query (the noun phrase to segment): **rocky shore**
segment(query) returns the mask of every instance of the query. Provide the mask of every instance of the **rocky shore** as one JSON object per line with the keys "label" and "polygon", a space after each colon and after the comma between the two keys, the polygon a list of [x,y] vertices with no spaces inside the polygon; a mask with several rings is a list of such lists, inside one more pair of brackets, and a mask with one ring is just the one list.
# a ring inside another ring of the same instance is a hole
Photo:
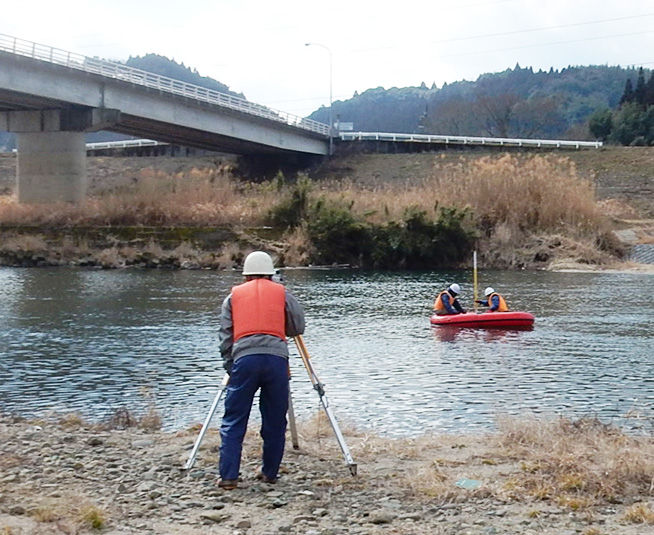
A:
{"label": "rocky shore", "polygon": [[[345,429],[346,438],[359,467],[356,478],[350,474],[326,422],[306,422],[300,425],[300,450],[288,446],[279,481],[273,485],[261,483],[254,476],[259,465],[260,441],[252,425],[246,440],[239,489],[225,492],[216,486],[219,436],[213,429],[207,434],[194,468],[187,472],[182,469],[197,435],[197,428],[170,433],[118,424],[91,425],[74,416],[27,421],[11,416],[0,416],[0,532],[4,535],[102,533],[106,534],[237,535],[270,535],[282,533],[315,535],[422,534],[492,535],[507,534],[606,535],[654,533],[654,513],[650,508],[652,497],[629,485],[610,499],[587,499],[581,486],[576,490],[577,502],[531,491],[524,478],[536,471],[534,460],[518,453],[506,442],[508,435],[438,436],[393,440]],[[646,448],[650,458],[654,446],[651,439],[638,439],[638,445],[622,437],[622,460],[629,463],[628,447]],[[590,431],[613,441],[616,431],[590,425]],[[576,442],[585,442],[589,435],[584,431]],[[572,424],[573,435],[582,427]],[[597,470],[607,469],[598,461]],[[545,452],[540,462],[547,464]],[[616,477],[607,471],[606,478]]]}

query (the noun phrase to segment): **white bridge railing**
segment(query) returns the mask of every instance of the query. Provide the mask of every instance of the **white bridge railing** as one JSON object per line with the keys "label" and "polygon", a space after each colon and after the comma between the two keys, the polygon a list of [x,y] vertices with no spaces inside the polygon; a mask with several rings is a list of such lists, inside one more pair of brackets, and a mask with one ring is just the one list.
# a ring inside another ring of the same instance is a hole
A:
{"label": "white bridge railing", "polygon": [[317,133],[329,137],[329,125],[276,110],[234,96],[126,66],[121,64],[95,58],[92,58],[9,36],[0,33],[0,51],[28,57],[35,59],[151,88],[161,91],[216,105]]}
{"label": "white bridge railing", "polygon": [[86,149],[89,150],[118,149],[122,148],[141,147],[159,146],[164,145],[169,145],[169,143],[146,139],[130,139],[128,140],[122,140],[102,142],[94,142],[86,143]]}
{"label": "white bridge railing", "polygon": [[412,134],[390,133],[352,132],[339,132],[340,139],[347,141],[385,141],[435,143],[465,145],[476,145],[526,147],[544,148],[548,147],[559,148],[600,148],[603,144],[599,141],[579,141],[532,139],[519,139],[486,137]]}

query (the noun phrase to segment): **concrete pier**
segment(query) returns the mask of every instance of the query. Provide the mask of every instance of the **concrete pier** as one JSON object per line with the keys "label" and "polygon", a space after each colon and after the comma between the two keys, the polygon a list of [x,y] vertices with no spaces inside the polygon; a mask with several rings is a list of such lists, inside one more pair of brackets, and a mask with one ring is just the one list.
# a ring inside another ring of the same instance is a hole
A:
{"label": "concrete pier", "polygon": [[85,198],[87,186],[85,132],[100,130],[115,123],[121,114],[117,110],[98,108],[74,108],[14,111],[0,112],[0,129],[16,133],[18,154],[17,179],[18,203],[33,203],[80,202]]}
{"label": "concrete pier", "polygon": [[17,162],[17,187],[19,203],[81,202],[85,197],[87,185],[86,170],[85,136],[83,132],[32,132],[17,134],[18,157]]}

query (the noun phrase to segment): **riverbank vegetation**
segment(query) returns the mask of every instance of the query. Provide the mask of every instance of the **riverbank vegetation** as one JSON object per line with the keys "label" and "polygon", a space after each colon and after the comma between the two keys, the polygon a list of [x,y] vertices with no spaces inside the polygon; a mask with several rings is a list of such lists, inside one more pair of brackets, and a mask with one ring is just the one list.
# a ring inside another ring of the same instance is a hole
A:
{"label": "riverbank vegetation", "polygon": [[[6,264],[24,265],[35,251],[41,265],[75,262],[75,249],[85,265],[151,265],[147,262],[158,255],[166,260],[155,265],[177,267],[234,267],[253,247],[269,249],[283,265],[344,264],[369,268],[424,268],[457,267],[469,261],[471,250],[478,249],[486,266],[503,268],[541,267],[561,256],[586,264],[605,264],[621,256],[620,246],[611,236],[607,218],[596,201],[594,184],[578,174],[575,165],[568,159],[552,155],[505,155],[436,160],[429,174],[399,180],[364,183],[347,178],[312,179],[307,174],[288,178],[280,174],[272,180],[256,183],[237,178],[229,166],[196,167],[173,173],[144,167],[129,179],[95,190],[83,204],[20,205],[12,195],[0,196],[0,223],[5,229],[16,228],[16,235],[5,235],[0,253]],[[181,229],[177,245],[156,244],[156,235],[145,243],[138,229],[230,228],[237,237],[210,250]],[[55,243],[37,234],[23,239],[17,229],[26,227],[67,229],[99,227],[118,236],[112,229],[132,229],[133,240],[119,238],[99,248],[86,237],[68,233],[66,242]],[[263,234],[251,230],[272,227]]]}

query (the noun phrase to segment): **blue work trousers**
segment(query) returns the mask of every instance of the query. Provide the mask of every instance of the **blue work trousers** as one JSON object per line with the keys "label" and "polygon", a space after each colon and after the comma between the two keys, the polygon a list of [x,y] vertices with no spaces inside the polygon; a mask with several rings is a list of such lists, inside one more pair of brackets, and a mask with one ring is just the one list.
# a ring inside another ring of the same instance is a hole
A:
{"label": "blue work trousers", "polygon": [[238,358],[234,363],[227,388],[225,400],[225,410],[220,429],[221,439],[219,467],[220,477],[224,480],[237,480],[239,476],[242,446],[255,393],[260,388],[259,405],[262,422],[260,434],[263,440],[262,465],[261,469],[264,475],[272,479],[277,478],[285,447],[286,415],[288,409],[289,387],[288,360],[280,356],[265,354],[254,354]]}

